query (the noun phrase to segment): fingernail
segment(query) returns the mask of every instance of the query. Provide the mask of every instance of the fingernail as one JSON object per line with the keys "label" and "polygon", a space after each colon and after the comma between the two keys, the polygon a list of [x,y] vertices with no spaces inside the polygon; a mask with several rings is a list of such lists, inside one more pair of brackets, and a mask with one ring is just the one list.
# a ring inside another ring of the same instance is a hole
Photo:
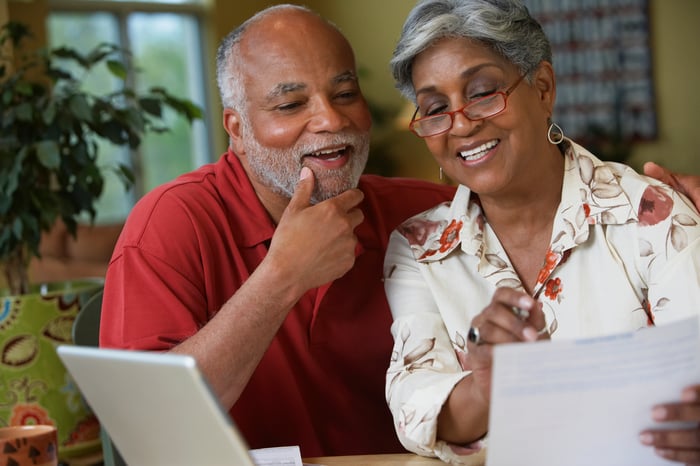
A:
{"label": "fingernail", "polygon": [[302,167],[300,174],[300,180],[303,180],[307,178],[311,175],[311,171],[308,167],[304,166],[305,167]]}
{"label": "fingernail", "polygon": [[518,303],[518,307],[522,308],[523,309],[528,310],[532,308],[532,298],[525,296],[519,298]]}
{"label": "fingernail", "polygon": [[653,442],[653,436],[651,433],[647,432],[642,432],[639,437],[641,443],[645,445],[651,445]]}
{"label": "fingernail", "polygon": [[652,418],[655,420],[660,421],[666,419],[668,412],[666,408],[664,407],[654,407],[652,411]]}
{"label": "fingernail", "polygon": [[524,328],[522,333],[525,340],[528,341],[537,341],[538,337],[537,332],[534,328],[528,326]]}
{"label": "fingernail", "polygon": [[681,396],[681,401],[686,402],[693,402],[698,401],[698,394],[695,390],[691,389],[687,389],[682,391]]}

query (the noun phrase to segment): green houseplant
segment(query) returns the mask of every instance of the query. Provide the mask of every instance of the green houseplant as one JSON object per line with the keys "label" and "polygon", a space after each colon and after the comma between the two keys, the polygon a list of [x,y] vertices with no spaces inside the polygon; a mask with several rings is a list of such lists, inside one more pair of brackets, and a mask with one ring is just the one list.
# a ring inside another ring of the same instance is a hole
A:
{"label": "green houseplant", "polygon": [[[28,270],[30,258],[39,256],[42,233],[48,232],[60,219],[74,237],[79,221],[85,217],[94,220],[96,203],[102,192],[106,170],[119,173],[127,188],[133,180],[128,166],[102,166],[97,159],[99,144],[107,141],[118,146],[137,148],[145,133],[167,131],[162,112],[169,108],[191,121],[202,117],[200,108],[188,100],[175,97],[162,88],[152,88],[145,92],[137,92],[128,85],[128,77],[134,70],[129,64],[127,52],[114,44],[101,43],[85,54],[68,47],[42,48],[25,51],[23,45],[31,34],[24,24],[9,22],[0,28],[0,50],[12,52],[12,56],[3,56],[0,65],[0,264],[7,287],[0,292],[0,424],[48,423],[58,425],[60,456],[79,454],[86,446],[99,444],[99,426],[55,354],[55,345],[72,342],[71,326],[81,306],[102,284],[88,281],[50,286],[29,283]],[[85,76],[99,67],[106,67],[119,85],[116,90],[103,94],[92,93],[83,87]]]}
{"label": "green houseplant", "polygon": [[[31,33],[23,24],[11,22],[0,28],[0,48],[10,42],[15,55],[15,60],[4,59],[0,71],[0,110],[1,114],[0,147],[0,261],[7,284],[13,295],[29,292],[28,263],[32,256],[38,256],[41,233],[50,229],[59,217],[74,235],[80,215],[95,216],[94,206],[102,191],[105,169],[116,170],[128,186],[132,174],[126,166],[102,167],[97,162],[97,140],[106,140],[121,146],[138,147],[145,132],[165,132],[161,117],[165,106],[173,109],[191,121],[202,116],[200,109],[188,100],[176,98],[162,88],[152,88],[146,93],[138,94],[125,83],[129,69],[124,60],[124,50],[112,44],[101,43],[84,55],[69,47],[35,50],[25,53],[21,44]],[[84,75],[99,66],[105,66],[121,84],[121,88],[103,96],[82,89]]]}

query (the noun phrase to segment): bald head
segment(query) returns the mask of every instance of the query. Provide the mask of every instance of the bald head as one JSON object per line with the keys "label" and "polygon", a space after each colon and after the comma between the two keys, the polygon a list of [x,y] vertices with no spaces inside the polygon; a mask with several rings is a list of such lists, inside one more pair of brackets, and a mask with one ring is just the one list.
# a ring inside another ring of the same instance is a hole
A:
{"label": "bald head", "polygon": [[247,65],[247,59],[261,53],[268,55],[288,47],[291,41],[302,47],[317,47],[324,46],[324,36],[335,36],[335,40],[344,43],[347,52],[354,59],[352,48],[337,27],[306,7],[290,4],[274,5],[257,13],[228,34],[222,41],[217,52],[217,81],[223,106],[241,111],[245,109],[245,95],[244,70]]}

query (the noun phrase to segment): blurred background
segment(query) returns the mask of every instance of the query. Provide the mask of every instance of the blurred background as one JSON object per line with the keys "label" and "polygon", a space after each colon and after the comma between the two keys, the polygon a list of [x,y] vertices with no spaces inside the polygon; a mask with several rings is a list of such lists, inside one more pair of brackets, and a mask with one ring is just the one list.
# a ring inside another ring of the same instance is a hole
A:
{"label": "blurred background", "polygon": [[[675,171],[700,174],[700,99],[696,87],[700,80],[700,30],[700,0],[524,0],[535,16],[542,22],[554,46],[554,65],[558,75],[558,107],[554,117],[566,134],[596,150],[601,157],[622,160],[639,169],[645,161],[654,160]],[[24,21],[34,31],[36,44],[89,48],[102,41],[121,43],[129,49],[142,72],[134,78],[138,86],[162,85],[176,95],[188,97],[204,108],[206,117],[192,127],[173,117],[174,131],[165,136],[153,135],[137,153],[122,153],[106,146],[101,157],[126,159],[133,167],[138,181],[127,197],[116,180],[109,184],[101,204],[98,222],[117,223],[125,218],[136,199],[155,186],[204,163],[216,160],[226,148],[227,138],[221,127],[221,111],[214,77],[214,56],[220,38],[258,10],[280,2],[257,0],[180,0],[142,1],[98,0],[0,0],[0,20]],[[413,109],[396,91],[387,65],[403,22],[414,0],[309,0],[302,3],[334,22],[346,35],[355,49],[363,90],[372,107],[374,119],[373,145],[368,171],[393,176],[406,176],[438,181],[438,168],[421,141],[405,129]],[[108,76],[97,73],[91,86],[108,86]]]}

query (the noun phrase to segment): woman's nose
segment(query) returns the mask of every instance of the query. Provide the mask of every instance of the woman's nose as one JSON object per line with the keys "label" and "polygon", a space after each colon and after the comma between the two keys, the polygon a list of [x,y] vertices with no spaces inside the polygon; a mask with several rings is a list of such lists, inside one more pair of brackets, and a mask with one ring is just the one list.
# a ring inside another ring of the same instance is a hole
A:
{"label": "woman's nose", "polygon": [[481,124],[481,120],[474,121],[468,118],[462,110],[453,114],[452,119],[452,126],[450,132],[456,135],[465,136],[469,134],[477,127]]}

